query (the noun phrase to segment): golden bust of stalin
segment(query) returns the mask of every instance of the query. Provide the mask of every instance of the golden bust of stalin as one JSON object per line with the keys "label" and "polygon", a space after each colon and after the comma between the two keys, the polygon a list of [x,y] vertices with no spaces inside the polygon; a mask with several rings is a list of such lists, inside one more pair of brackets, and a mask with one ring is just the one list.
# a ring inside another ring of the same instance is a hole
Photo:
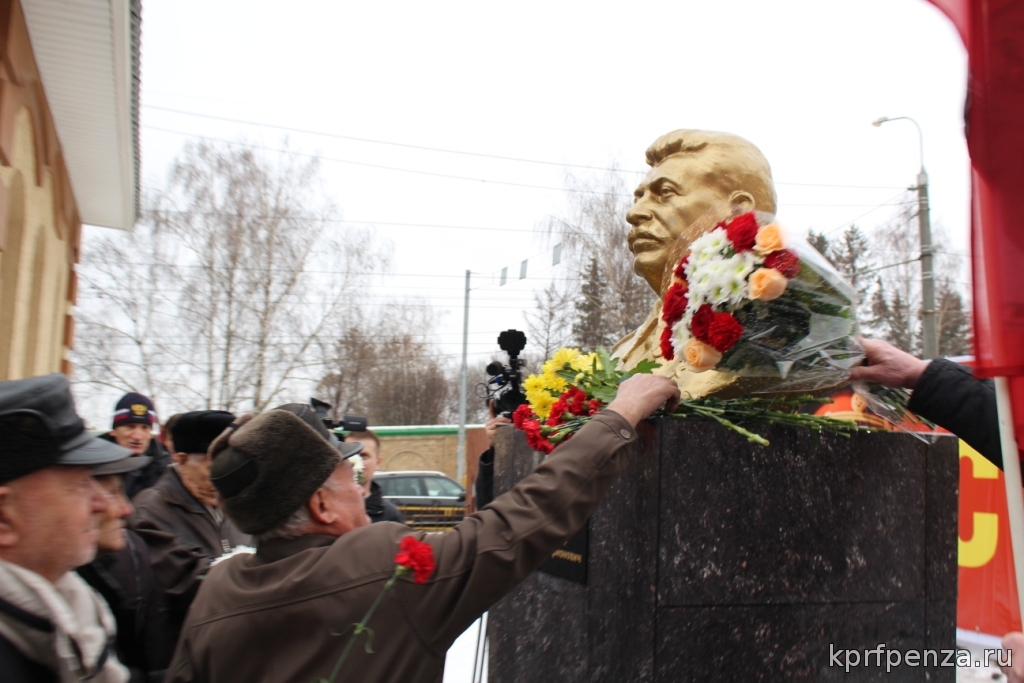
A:
{"label": "golden bust of stalin", "polygon": [[[651,169],[634,192],[635,202],[625,218],[632,227],[628,236],[629,247],[634,256],[634,269],[660,296],[650,316],[638,329],[618,342],[612,352],[627,370],[646,358],[662,363],[659,341],[662,323],[660,319],[661,299],[670,283],[672,268],[693,239],[711,228],[733,210],[776,212],[776,197],[769,164],[758,148],[741,137],[726,133],[683,129],[660,136],[646,151],[646,160]],[[676,361],[662,370],[676,378],[683,392],[695,397],[716,393],[734,382],[732,378],[713,371],[697,374],[688,372]]]}

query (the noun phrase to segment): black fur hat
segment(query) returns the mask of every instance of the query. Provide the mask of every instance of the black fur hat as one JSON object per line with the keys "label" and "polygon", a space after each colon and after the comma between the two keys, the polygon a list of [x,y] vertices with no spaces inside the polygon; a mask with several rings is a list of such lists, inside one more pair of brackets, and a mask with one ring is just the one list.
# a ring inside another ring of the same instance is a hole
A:
{"label": "black fur hat", "polygon": [[210,452],[214,459],[211,468],[211,480],[222,496],[226,513],[241,531],[251,534],[261,534],[283,523],[304,504],[332,473],[342,458],[342,453],[299,416],[287,410],[275,409],[253,418],[246,417],[239,421],[236,429],[224,433],[211,445]]}

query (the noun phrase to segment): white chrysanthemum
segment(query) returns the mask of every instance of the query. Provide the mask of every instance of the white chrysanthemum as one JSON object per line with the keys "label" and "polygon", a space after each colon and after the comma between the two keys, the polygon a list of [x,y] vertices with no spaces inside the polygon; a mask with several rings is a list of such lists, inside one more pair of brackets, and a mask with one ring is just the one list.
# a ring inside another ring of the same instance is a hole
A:
{"label": "white chrysanthemum", "polygon": [[364,476],[365,464],[363,458],[358,454],[351,457],[350,460],[353,466],[354,479],[356,484],[361,486],[364,482]]}
{"label": "white chrysanthemum", "polygon": [[692,318],[692,314],[687,314],[672,327],[671,339],[675,358],[681,358],[683,354],[683,350],[691,337],[689,328]]}
{"label": "white chrysanthemum", "polygon": [[690,264],[695,265],[703,264],[722,256],[732,247],[723,228],[717,228],[699,237],[691,243],[691,255]]}

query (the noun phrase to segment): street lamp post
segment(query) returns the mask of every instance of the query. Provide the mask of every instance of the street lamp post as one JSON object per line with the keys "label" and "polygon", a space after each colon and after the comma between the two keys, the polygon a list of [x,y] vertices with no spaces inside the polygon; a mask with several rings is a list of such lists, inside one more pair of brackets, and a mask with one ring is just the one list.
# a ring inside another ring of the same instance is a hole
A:
{"label": "street lamp post", "polygon": [[935,358],[938,354],[938,341],[933,263],[933,249],[930,225],[930,211],[928,193],[928,179],[923,160],[923,132],[917,121],[910,117],[902,116],[898,117],[881,117],[872,123],[876,128],[889,121],[904,120],[914,123],[919,135],[920,167],[916,187],[919,205],[918,217],[919,221],[921,274],[922,280],[922,351],[925,358]]}

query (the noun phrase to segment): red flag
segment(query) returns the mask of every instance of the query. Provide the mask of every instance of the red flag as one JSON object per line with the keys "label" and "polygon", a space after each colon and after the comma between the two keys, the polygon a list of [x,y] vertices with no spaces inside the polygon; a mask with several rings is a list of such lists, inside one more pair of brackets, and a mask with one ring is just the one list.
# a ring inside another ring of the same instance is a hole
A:
{"label": "red flag", "polygon": [[1024,443],[1024,2],[1017,0],[930,0],[953,20],[968,51],[969,79],[966,112],[966,135],[972,163],[972,245],[976,373],[982,377],[1009,376],[1017,445]]}

